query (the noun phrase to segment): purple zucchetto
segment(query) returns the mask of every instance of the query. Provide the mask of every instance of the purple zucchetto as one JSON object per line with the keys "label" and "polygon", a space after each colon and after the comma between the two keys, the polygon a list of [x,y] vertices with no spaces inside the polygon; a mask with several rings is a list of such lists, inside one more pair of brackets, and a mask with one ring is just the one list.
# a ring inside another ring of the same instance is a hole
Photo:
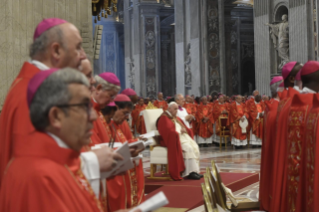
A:
{"label": "purple zucchetto", "polygon": [[68,22],[62,19],[56,18],[49,18],[47,19],[43,19],[37,26],[34,33],[33,40],[35,40],[39,37],[46,31],[53,27],[66,23]]}

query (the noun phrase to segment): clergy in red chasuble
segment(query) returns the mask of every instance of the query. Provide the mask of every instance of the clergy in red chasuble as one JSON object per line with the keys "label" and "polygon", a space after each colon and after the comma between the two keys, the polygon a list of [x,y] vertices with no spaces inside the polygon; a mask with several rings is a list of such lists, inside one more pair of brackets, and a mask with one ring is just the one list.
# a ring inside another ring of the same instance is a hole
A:
{"label": "clergy in red chasuble", "polygon": [[[219,117],[221,117],[228,118],[229,104],[227,103],[225,103],[225,99],[224,95],[220,95],[218,98],[218,100],[215,104],[214,102],[213,111],[213,117],[215,121],[214,126],[214,134],[215,132],[214,138],[214,142],[216,143],[220,143],[220,136],[219,138],[221,127],[219,124]],[[223,138],[222,143],[224,143],[224,139]]]}
{"label": "clergy in red chasuble", "polygon": [[[34,32],[33,42],[30,48],[30,61],[24,63],[18,75],[12,83],[4,103],[0,117],[0,187],[1,185],[1,180],[7,165],[11,158],[16,144],[19,142],[24,142],[27,140],[27,136],[34,132],[35,130],[30,120],[29,113],[29,109],[26,102],[26,93],[28,84],[31,78],[40,71],[48,70],[50,68],[59,68],[68,67],[77,68],[81,65],[81,60],[85,59],[86,55],[81,46],[82,39],[78,30],[74,25],[64,20],[55,18],[48,18],[40,22]],[[60,55],[54,54],[54,49],[62,52]],[[63,33],[63,37],[56,36],[58,33]],[[38,44],[42,44],[40,49]],[[76,49],[78,45],[81,49]],[[69,55],[65,53],[69,51]],[[69,45],[63,45],[67,43]]]}
{"label": "clergy in red chasuble", "polygon": [[162,108],[164,111],[167,110],[168,105],[166,101],[165,101],[163,97],[163,93],[161,92],[159,92],[158,95],[158,99],[154,101],[154,104],[153,105],[158,108]]}
{"label": "clergy in red chasuble", "polygon": [[197,106],[198,105],[194,104],[192,97],[188,95],[186,95],[185,102],[185,104],[183,106],[186,110],[188,114],[193,116],[194,117],[196,118],[192,120],[191,123],[192,128],[194,136],[197,134],[197,123],[196,116],[197,110]]}
{"label": "clergy in red chasuble", "polygon": [[241,122],[245,121],[249,117],[247,113],[245,105],[242,102],[242,96],[237,95],[235,101],[229,107],[229,114],[228,121],[231,127],[232,141],[231,140],[232,145],[237,146],[246,146],[247,144],[247,138],[246,136],[248,132],[246,128],[246,133],[244,132],[243,131],[239,124],[239,122]]}
{"label": "clergy in red chasuble", "polygon": [[276,139],[276,126],[277,110],[280,99],[279,98],[277,91],[278,86],[283,82],[283,78],[280,76],[273,78],[270,84],[270,88],[272,96],[272,100],[265,102],[264,129],[262,150],[261,155],[260,181],[259,192],[260,209],[263,210],[269,211],[270,206],[269,204],[270,200],[269,196],[270,192],[270,188],[269,184],[272,171],[272,167],[274,154],[273,150],[274,148],[274,143]]}
{"label": "clergy in red chasuble", "polygon": [[202,100],[201,104],[197,107],[197,112],[196,116],[197,124],[197,137],[196,139],[199,145],[203,145],[207,146],[207,144],[211,144],[212,143],[213,133],[213,123],[214,125],[213,111],[212,107],[208,104],[207,97],[205,96],[200,100]]}
{"label": "clergy in red chasuble", "polygon": [[[107,195],[108,211],[112,211],[134,207],[141,203],[144,199],[144,182],[143,165],[140,157],[139,156],[139,152],[134,151],[131,152],[134,162],[135,167],[132,169],[125,172],[125,174],[109,179],[107,179]],[[110,109],[111,105],[110,105],[105,109],[103,109],[105,116],[104,124],[107,131],[111,132],[111,139],[114,143],[115,146],[119,146],[126,142],[134,142],[138,139],[131,138],[127,138],[121,129],[121,125],[127,118],[131,112],[133,105],[129,97],[123,94],[119,94],[114,100],[118,110],[115,112],[112,120],[109,119],[112,112]]]}
{"label": "clergy in red chasuble", "polygon": [[[135,91],[133,89],[129,88],[125,89],[120,93],[126,95],[131,99],[131,100],[133,104],[133,110],[138,101],[139,100],[137,95]],[[122,125],[127,125],[124,127],[128,127],[130,128],[130,132],[133,133],[134,133],[133,118],[131,114],[130,114],[128,119],[122,123],[124,124]]]}
{"label": "clergy in red chasuble", "polygon": [[281,204],[282,202],[286,202],[287,196],[286,188],[287,184],[287,157],[287,143],[288,121],[289,109],[293,98],[295,94],[300,93],[293,88],[296,75],[303,66],[297,62],[289,62],[284,66],[282,71],[282,75],[284,79],[284,85],[288,90],[285,89],[281,94],[282,99],[280,101],[278,105],[276,124],[276,140],[274,143],[274,147],[273,151],[274,155],[271,175],[269,184],[270,186],[270,211],[279,211],[286,210],[287,204]]}
{"label": "clergy in red chasuble", "polygon": [[263,130],[263,123],[264,105],[262,101],[261,102],[261,97],[259,94],[254,97],[254,101],[250,103],[250,104],[246,106],[249,117],[249,121],[251,128],[250,141],[251,143],[250,144],[257,146],[261,146],[262,144]]}
{"label": "clergy in red chasuble", "polygon": [[157,120],[157,128],[161,136],[160,145],[167,147],[168,155],[169,173],[173,180],[182,180],[183,177],[187,177],[190,179],[198,180],[203,176],[200,174],[200,168],[199,164],[200,154],[198,146],[193,139],[192,132],[184,123],[181,119],[177,117],[178,105],[176,102],[171,102],[168,107],[168,110],[163,113]]}
{"label": "clergy in red chasuble", "polygon": [[36,131],[31,134],[25,142],[18,142],[14,148],[13,158],[7,168],[4,176],[0,194],[0,211],[16,211],[103,211],[102,207],[91,186],[81,169],[80,149],[89,143],[92,132],[93,122],[97,117],[97,115],[91,106],[89,84],[85,76],[77,71],[68,68],[63,70],[56,71],[52,70],[39,73],[32,78],[29,84],[26,101],[30,108],[30,119]]}
{"label": "clergy in red chasuble", "polygon": [[132,111],[133,125],[135,125],[135,128],[138,134],[145,134],[146,132],[145,124],[144,119],[142,113],[142,111],[146,109],[147,105],[144,104],[144,99],[140,97],[138,102],[135,106],[135,109]]}

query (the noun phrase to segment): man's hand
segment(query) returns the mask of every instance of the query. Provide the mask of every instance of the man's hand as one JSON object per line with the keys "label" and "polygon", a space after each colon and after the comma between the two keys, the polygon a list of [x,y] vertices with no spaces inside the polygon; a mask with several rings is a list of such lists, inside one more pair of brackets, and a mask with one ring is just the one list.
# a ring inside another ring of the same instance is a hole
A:
{"label": "man's hand", "polygon": [[181,134],[187,133],[187,130],[184,128],[181,129]]}
{"label": "man's hand", "polygon": [[144,149],[139,149],[139,150],[135,147],[131,147],[130,149],[131,157],[135,157],[139,155],[140,152],[144,151]]}
{"label": "man's hand", "polygon": [[194,117],[191,115],[187,115],[185,118],[187,122],[191,122],[192,121]]}
{"label": "man's hand", "polygon": [[96,155],[98,159],[99,163],[101,173],[102,172],[110,171],[112,168],[116,166],[117,162],[118,161],[123,160],[123,157],[119,154],[114,152],[113,149],[110,148],[105,146],[106,147],[99,148],[101,149],[92,150]]}
{"label": "man's hand", "polygon": [[143,141],[147,141],[148,139],[141,136],[139,137],[138,138],[138,139]]}

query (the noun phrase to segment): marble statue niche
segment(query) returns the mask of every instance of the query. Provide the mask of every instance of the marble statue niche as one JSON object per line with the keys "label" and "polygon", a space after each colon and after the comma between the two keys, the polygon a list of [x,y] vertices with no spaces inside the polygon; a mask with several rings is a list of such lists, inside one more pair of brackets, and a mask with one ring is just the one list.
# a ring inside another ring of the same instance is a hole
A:
{"label": "marble statue niche", "polygon": [[130,66],[130,70],[129,77],[130,87],[133,89],[135,89],[135,69],[134,60],[135,59],[131,58],[131,62],[127,64],[131,65]]}
{"label": "marble statue niche", "polygon": [[282,16],[282,22],[278,23],[271,23],[273,24],[266,23],[265,25],[269,26],[271,28],[270,33],[274,46],[277,51],[280,58],[281,58],[281,62],[278,67],[280,70],[288,61],[289,63],[289,31],[288,14],[287,16],[286,14]]}
{"label": "marble statue niche", "polygon": [[190,48],[191,50],[191,45],[189,42],[186,55],[185,64],[185,87],[187,88],[191,88],[192,86],[192,75],[190,65],[191,67],[191,58],[190,53],[191,55]]}

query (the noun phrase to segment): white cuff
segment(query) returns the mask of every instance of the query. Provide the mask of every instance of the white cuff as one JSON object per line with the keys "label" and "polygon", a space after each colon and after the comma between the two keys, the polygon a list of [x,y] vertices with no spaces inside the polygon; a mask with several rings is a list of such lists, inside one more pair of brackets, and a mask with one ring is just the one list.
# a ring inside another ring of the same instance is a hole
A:
{"label": "white cuff", "polygon": [[83,173],[91,185],[92,188],[97,197],[99,197],[100,181],[100,168],[98,159],[95,153],[91,151],[83,153],[82,152],[80,156],[82,161],[82,166],[81,168]]}

